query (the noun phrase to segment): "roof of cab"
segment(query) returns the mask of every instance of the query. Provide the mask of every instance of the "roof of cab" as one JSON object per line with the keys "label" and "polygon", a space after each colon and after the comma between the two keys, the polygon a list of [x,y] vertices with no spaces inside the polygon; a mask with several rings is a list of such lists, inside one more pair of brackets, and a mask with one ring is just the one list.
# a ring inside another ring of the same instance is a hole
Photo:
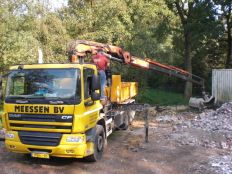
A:
{"label": "roof of cab", "polygon": [[80,68],[80,69],[84,67],[92,68],[96,68],[96,66],[92,64],[88,63],[82,64],[76,64],[70,63],[68,64],[36,64],[20,65],[15,65],[10,67],[10,70],[23,69],[51,69],[55,68],[53,69],[62,68]]}

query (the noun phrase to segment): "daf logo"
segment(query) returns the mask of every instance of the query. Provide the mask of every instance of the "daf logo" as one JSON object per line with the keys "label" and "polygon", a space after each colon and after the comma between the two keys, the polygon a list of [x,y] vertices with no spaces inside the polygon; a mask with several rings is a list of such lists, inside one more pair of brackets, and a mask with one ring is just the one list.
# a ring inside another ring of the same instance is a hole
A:
{"label": "daf logo", "polygon": [[9,114],[9,117],[13,118],[17,118],[21,117],[21,114]]}
{"label": "daf logo", "polygon": [[72,119],[72,116],[62,116],[61,119],[65,120]]}

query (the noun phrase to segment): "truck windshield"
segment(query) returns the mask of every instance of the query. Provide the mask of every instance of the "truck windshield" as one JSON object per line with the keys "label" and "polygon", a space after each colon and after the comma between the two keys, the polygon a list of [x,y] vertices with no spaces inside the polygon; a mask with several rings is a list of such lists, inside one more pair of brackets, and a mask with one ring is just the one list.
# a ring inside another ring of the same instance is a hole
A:
{"label": "truck windshield", "polygon": [[10,73],[8,77],[7,87],[6,92],[6,100],[19,99],[32,99],[32,101],[39,99],[40,101],[49,100],[73,100],[77,98],[80,100],[80,71],[77,69],[72,69],[31,69],[15,70]]}

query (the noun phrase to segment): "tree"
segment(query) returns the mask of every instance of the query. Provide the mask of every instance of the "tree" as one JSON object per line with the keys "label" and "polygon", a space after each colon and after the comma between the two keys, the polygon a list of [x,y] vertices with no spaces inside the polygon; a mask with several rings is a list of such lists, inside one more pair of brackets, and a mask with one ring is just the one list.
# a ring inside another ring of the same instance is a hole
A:
{"label": "tree", "polygon": [[225,68],[231,68],[232,66],[232,1],[230,0],[226,0],[222,1],[218,0],[214,0],[214,1],[218,8],[217,10],[219,14],[218,13],[220,20],[221,18],[222,24],[224,27],[225,32],[226,36],[227,48],[227,54],[225,64]]}
{"label": "tree", "polygon": [[[118,45],[129,51],[135,56],[153,58],[163,63],[175,65],[179,67],[183,67],[191,73],[197,74],[200,76],[207,77],[212,67],[220,68],[223,65],[231,66],[231,40],[229,32],[231,32],[231,2],[228,0],[224,1],[214,0],[214,4],[211,0],[112,0],[68,0],[68,7],[63,7],[56,11],[52,10],[48,0],[0,0],[0,17],[1,21],[0,26],[0,48],[1,58],[0,65],[1,71],[9,65],[20,63],[37,63],[37,52],[38,48],[42,48],[44,55],[44,61],[50,63],[55,63],[66,62],[67,58],[66,53],[66,45],[69,40],[83,39]],[[134,70],[125,66],[115,66],[113,70],[123,75],[126,80],[135,80],[146,86],[158,87],[162,83],[169,87],[170,81],[176,84],[180,82],[173,78],[167,78],[162,75],[150,73],[142,71]],[[185,95],[190,98],[192,91],[192,85],[186,82],[185,89]],[[228,44],[227,59],[225,49]],[[223,41],[227,37],[227,42]],[[215,12],[221,12],[219,15]]]}
{"label": "tree", "polygon": [[[167,2],[170,8],[177,13],[180,19],[181,23],[181,29],[184,40],[183,42],[184,46],[184,55],[183,53],[184,61],[184,66],[187,71],[191,73],[193,72],[192,66],[193,62],[193,59],[196,55],[203,43],[207,41],[208,37],[212,36],[213,31],[212,33],[208,32],[213,29],[209,27],[215,27],[215,21],[213,3],[209,0],[184,0],[186,1],[178,0],[168,0]],[[187,98],[191,97],[192,93],[192,83],[190,82],[186,82],[185,88],[185,92],[184,93]]]}
{"label": "tree", "polygon": [[35,39],[32,31],[34,30],[35,26],[30,15],[28,11],[28,6],[30,3],[30,1],[24,0],[18,1],[16,2],[12,0],[8,1],[4,0],[1,0],[0,14],[1,18],[0,31],[0,51],[1,55],[0,70],[1,72],[7,69],[8,65],[14,64],[25,63],[33,63],[36,57],[38,45],[38,41]]}
{"label": "tree", "polygon": [[61,20],[55,12],[50,11],[49,6],[45,1],[41,2],[34,0],[21,0],[17,1],[13,0],[1,0],[0,15],[1,19],[0,28],[0,54],[1,52],[0,70],[1,72],[7,69],[9,65],[16,64],[20,64],[37,63],[38,55],[38,48],[43,48],[44,57],[44,61],[49,63],[54,62],[52,63],[65,62],[67,59],[65,54],[66,52],[66,44],[68,39],[65,26]]}
{"label": "tree", "polygon": [[[95,0],[92,4],[88,1],[78,0],[79,1],[70,0],[67,8],[60,11],[60,15],[64,20],[66,22],[67,30],[71,38],[76,39],[84,39],[93,40],[105,43],[109,43],[120,46],[129,51],[134,55],[142,57],[146,57],[155,58],[161,62],[172,63],[174,62],[173,55],[174,54],[172,47],[172,38],[171,25],[173,25],[176,20],[176,16],[168,8],[164,1],[151,0],[147,1],[121,0]],[[126,79],[130,80],[132,78],[139,81],[143,84],[147,83],[146,80],[149,75],[143,71],[133,70],[130,68],[123,66],[119,66],[114,69],[123,74]]]}

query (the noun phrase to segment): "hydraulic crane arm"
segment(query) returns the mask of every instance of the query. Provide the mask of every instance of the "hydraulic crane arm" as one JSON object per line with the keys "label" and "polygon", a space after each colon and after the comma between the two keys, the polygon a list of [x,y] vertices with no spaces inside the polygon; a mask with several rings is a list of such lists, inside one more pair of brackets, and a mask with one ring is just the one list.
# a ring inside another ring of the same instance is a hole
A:
{"label": "hydraulic crane arm", "polygon": [[88,54],[95,54],[99,49],[103,51],[104,51],[105,55],[111,59],[111,60],[126,64],[143,69],[150,70],[154,70],[167,75],[170,76],[179,78],[199,85],[202,86],[202,90],[204,91],[204,79],[200,77],[190,73],[182,69],[169,65],[165,65],[153,60],[146,58],[144,59],[133,56],[128,52],[119,47],[106,44],[104,44],[96,42],[83,40],[76,40],[78,41],[74,41],[69,44],[69,51],[70,57],[73,56],[85,57]]}
{"label": "hydraulic crane arm", "polygon": [[188,72],[173,66],[167,65],[162,64],[158,62],[147,58],[143,59],[132,56],[130,64],[134,66],[144,68],[150,70],[154,70],[164,74],[182,79],[186,81],[190,81],[193,83],[195,83],[202,86],[204,89],[204,79]]}
{"label": "hydraulic crane arm", "polygon": [[79,62],[82,62],[86,56],[94,54],[96,54],[98,50],[99,50],[103,51],[106,56],[112,60],[118,62],[123,63],[136,67],[147,70],[153,70],[170,76],[175,77],[200,85],[202,88],[202,98],[197,98],[191,97],[189,101],[189,106],[200,109],[203,109],[204,107],[212,105],[214,102],[214,97],[209,95],[205,92],[204,79],[200,77],[190,73],[182,69],[169,65],[162,64],[156,61],[146,58],[144,59],[133,56],[127,51],[126,51],[119,47],[100,43],[91,41],[81,40],[75,40],[77,41],[70,42],[68,46],[69,50],[68,51],[71,62],[77,62],[77,59],[79,59]]}

